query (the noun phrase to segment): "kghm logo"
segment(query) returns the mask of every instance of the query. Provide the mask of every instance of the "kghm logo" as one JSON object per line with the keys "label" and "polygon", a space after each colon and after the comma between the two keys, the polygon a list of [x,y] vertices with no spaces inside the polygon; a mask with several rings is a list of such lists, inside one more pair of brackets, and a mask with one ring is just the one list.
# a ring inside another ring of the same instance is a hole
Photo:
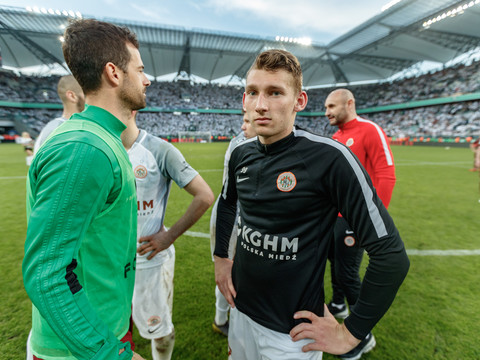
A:
{"label": "kghm logo", "polygon": [[277,179],[277,189],[283,192],[289,192],[294,189],[297,183],[296,178],[294,174],[290,172],[284,172],[279,175]]}
{"label": "kghm logo", "polygon": [[134,170],[135,177],[139,179],[142,179],[146,177],[147,175],[147,169],[142,165],[138,165]]}

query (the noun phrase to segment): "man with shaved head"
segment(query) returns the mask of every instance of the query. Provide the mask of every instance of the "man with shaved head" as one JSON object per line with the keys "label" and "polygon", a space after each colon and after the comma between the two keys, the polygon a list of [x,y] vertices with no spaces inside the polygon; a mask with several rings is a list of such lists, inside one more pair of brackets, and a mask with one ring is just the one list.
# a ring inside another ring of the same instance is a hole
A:
{"label": "man with shaved head", "polygon": [[[380,126],[373,122],[359,117],[356,112],[355,99],[351,91],[344,89],[337,89],[330,93],[325,102],[326,114],[331,126],[337,126],[338,130],[332,137],[336,140],[348,146],[358,158],[370,176],[374,187],[383,204],[387,208],[391,198],[396,179],[392,153],[386,135]],[[331,264],[332,284],[333,292],[332,301],[327,305],[330,311],[336,318],[347,318],[348,310],[344,299],[346,298],[351,311],[359,296],[361,284],[359,271],[364,249],[360,247],[356,234],[340,213],[336,222],[334,231],[335,241],[329,252],[329,259]],[[345,357],[359,359],[363,353],[371,350],[375,345],[375,339],[370,332],[363,341]]]}
{"label": "man with shaved head", "polygon": [[69,119],[72,114],[83,112],[85,105],[85,97],[82,89],[75,78],[71,75],[61,76],[57,86],[57,93],[63,104],[63,111],[62,116],[54,119],[47,123],[40,133],[35,142],[34,155],[50,134],[59,126]]}

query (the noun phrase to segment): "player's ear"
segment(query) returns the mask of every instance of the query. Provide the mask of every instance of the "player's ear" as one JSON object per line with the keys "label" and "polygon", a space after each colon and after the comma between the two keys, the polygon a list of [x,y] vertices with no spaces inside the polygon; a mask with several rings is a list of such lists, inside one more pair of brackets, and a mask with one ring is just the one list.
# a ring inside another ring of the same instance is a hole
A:
{"label": "player's ear", "polygon": [[109,84],[114,86],[118,86],[120,82],[120,79],[123,74],[121,74],[122,70],[116,66],[116,65],[111,62],[109,62],[105,65],[103,73],[105,79]]}
{"label": "player's ear", "polygon": [[306,92],[305,91],[301,91],[297,97],[294,109],[295,112],[299,112],[305,109],[306,106],[308,101],[308,97]]}
{"label": "player's ear", "polygon": [[69,102],[76,103],[77,101],[77,96],[75,92],[71,90],[67,90],[65,94]]}

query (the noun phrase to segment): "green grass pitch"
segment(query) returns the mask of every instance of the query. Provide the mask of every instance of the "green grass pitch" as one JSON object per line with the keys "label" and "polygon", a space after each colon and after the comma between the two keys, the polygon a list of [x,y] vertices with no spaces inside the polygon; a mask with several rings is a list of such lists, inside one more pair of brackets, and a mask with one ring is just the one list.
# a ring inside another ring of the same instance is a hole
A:
{"label": "green grass pitch", "polygon": [[[391,308],[373,331],[377,341],[376,349],[361,358],[370,360],[439,359],[480,359],[480,350],[478,343],[480,328],[479,314],[480,304],[480,258],[478,254],[480,247],[480,211],[479,174],[467,171],[472,167],[473,157],[468,148],[420,147],[407,147],[393,146],[396,165],[397,182],[389,210],[400,232],[408,250],[467,250],[478,255],[457,256],[455,252],[445,252],[440,255],[411,255],[410,271]],[[0,272],[0,337],[2,345],[1,359],[24,359],[26,339],[30,328],[30,302],[23,287],[21,272],[24,239],[26,230],[25,207],[25,176],[27,172],[22,146],[14,144],[0,144],[0,223],[1,229]],[[176,341],[173,359],[227,359],[227,340],[211,330],[214,313],[214,285],[213,264],[210,257],[209,239],[184,235],[175,242],[177,252],[174,301],[174,322],[176,330]],[[220,193],[224,153],[228,143],[182,144],[177,145],[191,165],[198,170],[216,194]],[[190,195],[173,185],[167,211],[166,225],[171,226],[190,202]],[[147,359],[151,358],[149,343],[139,337],[135,330],[134,337],[137,344],[137,351]],[[210,210],[190,231],[208,234]],[[331,292],[328,268],[326,286],[327,300]],[[335,359],[330,354],[324,354],[324,360]],[[369,261],[365,255],[362,272]]]}

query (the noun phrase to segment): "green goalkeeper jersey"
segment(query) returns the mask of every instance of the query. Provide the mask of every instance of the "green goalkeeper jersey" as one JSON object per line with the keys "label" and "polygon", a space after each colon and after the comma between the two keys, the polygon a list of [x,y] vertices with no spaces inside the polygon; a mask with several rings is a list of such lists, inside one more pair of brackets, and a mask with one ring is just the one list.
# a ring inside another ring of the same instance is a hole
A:
{"label": "green goalkeeper jersey", "polygon": [[[94,106],[87,106],[84,112],[77,114],[56,129],[36,154],[29,171],[27,182],[27,208],[28,224],[23,265],[24,284],[33,304],[31,348],[34,355],[45,360],[54,359],[130,359],[133,353],[128,346],[118,341],[128,332],[135,273],[137,211],[134,174],[126,152],[121,142],[120,135],[125,128],[124,124],[107,111]],[[120,348],[127,349],[119,356]]]}

